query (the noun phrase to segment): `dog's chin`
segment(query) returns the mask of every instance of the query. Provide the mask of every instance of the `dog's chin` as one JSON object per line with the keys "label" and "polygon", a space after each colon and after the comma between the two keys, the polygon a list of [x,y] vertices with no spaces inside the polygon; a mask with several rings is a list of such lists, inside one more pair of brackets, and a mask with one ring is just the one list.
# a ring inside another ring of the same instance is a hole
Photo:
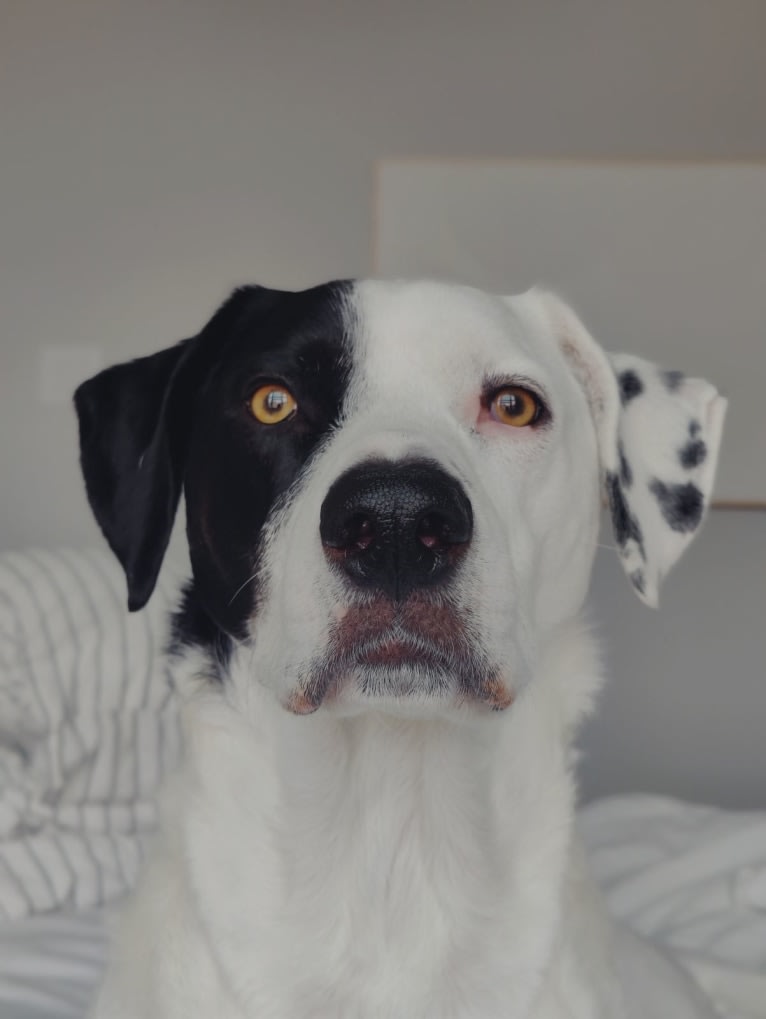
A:
{"label": "dog's chin", "polygon": [[495,672],[479,673],[472,667],[435,666],[433,662],[424,662],[415,657],[390,661],[362,661],[300,688],[293,693],[286,706],[295,714],[309,714],[319,709],[341,716],[355,715],[373,711],[409,718],[450,717],[506,710],[512,704],[514,696],[509,684]]}
{"label": "dog's chin", "polygon": [[504,709],[514,701],[510,677],[494,665],[481,639],[473,630],[469,614],[444,597],[437,599],[421,592],[410,596],[400,604],[378,595],[349,604],[330,631],[324,647],[299,679],[286,705],[295,714],[310,714],[320,708],[340,714],[357,714],[367,711],[383,711],[411,717],[421,717]]}
{"label": "dog's chin", "polygon": [[326,702],[328,708],[344,714],[369,709],[410,717],[419,717],[442,713],[457,702],[457,682],[445,672],[425,665],[415,660],[409,661],[403,660],[390,663],[367,663],[359,665],[343,678]]}

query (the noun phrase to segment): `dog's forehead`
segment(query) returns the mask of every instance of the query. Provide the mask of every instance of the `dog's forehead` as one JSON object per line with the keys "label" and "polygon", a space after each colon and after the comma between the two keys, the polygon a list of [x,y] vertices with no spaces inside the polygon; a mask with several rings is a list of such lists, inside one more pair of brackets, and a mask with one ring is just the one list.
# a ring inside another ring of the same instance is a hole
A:
{"label": "dog's forehead", "polygon": [[353,303],[357,348],[369,379],[382,387],[389,382],[397,384],[417,380],[419,385],[434,383],[474,382],[483,375],[507,372],[534,377],[554,372],[560,358],[549,332],[527,318],[514,299],[495,296],[469,287],[434,282],[364,280],[355,284]]}

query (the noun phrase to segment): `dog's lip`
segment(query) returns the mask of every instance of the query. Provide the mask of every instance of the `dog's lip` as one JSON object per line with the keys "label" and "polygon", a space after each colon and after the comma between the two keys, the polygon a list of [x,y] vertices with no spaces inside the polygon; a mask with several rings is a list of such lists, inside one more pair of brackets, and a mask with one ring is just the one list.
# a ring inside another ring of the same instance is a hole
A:
{"label": "dog's lip", "polygon": [[[348,692],[355,687],[354,675],[360,668],[369,676],[375,673],[406,676],[418,672],[431,677],[432,684],[423,689],[429,697],[452,698],[457,706],[473,704],[494,711],[503,711],[512,705],[516,695],[513,687],[500,669],[489,669],[476,672],[476,664],[464,653],[450,654],[444,649],[413,637],[388,634],[382,639],[364,641],[346,651],[342,662],[336,662],[338,668],[321,672],[310,681],[294,689],[285,705],[292,713],[299,715],[313,714],[325,702],[345,701]],[[433,687],[434,676],[440,676],[441,680]],[[401,700],[401,694],[395,694],[396,700]],[[411,692],[418,692],[415,686]]]}
{"label": "dog's lip", "polygon": [[472,630],[470,613],[445,600],[436,600],[421,592],[400,605],[381,597],[347,606],[338,611],[324,651],[304,674],[285,705],[291,712],[303,715],[313,713],[325,702],[345,702],[360,681],[365,688],[371,676],[378,675],[383,689],[390,681],[394,690],[399,681],[417,686],[417,673],[423,674],[423,691],[432,694],[437,690],[454,698],[457,704],[471,703],[497,710],[508,708],[515,698],[504,669],[491,664]]}
{"label": "dog's lip", "polygon": [[388,667],[415,665],[437,665],[446,663],[446,656],[438,649],[414,637],[407,635],[385,634],[374,641],[368,641],[352,649],[352,657],[355,662],[368,666],[378,665]]}

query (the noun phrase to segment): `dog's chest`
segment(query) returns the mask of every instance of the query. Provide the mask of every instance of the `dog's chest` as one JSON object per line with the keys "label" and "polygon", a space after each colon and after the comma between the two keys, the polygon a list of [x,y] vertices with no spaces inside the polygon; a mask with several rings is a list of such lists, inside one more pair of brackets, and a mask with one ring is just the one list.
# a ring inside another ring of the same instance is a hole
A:
{"label": "dog's chest", "polygon": [[[202,797],[186,820],[192,882],[227,985],[237,987],[247,1015],[334,1016],[504,1016],[524,1015],[509,1009],[509,988],[519,1007],[532,996],[536,967],[545,959],[547,933],[555,906],[555,891],[531,885],[507,866],[515,842],[511,826],[499,825],[488,796],[481,796],[455,753],[429,756],[429,748],[403,743],[392,753],[393,734],[365,734],[363,753],[329,746],[327,755],[313,753],[314,767],[308,775],[300,770],[300,753],[293,769],[260,772],[257,810],[252,808],[242,773],[227,788],[240,791],[223,798]],[[518,925],[520,909],[534,919],[527,925]]]}
{"label": "dog's chest", "polygon": [[[316,941],[307,932],[327,930],[327,941],[313,962],[311,982],[319,994],[327,985],[327,973],[338,974],[339,1005],[351,1015],[373,1014],[450,1015],[457,995],[473,1001],[492,967],[493,945],[502,942],[504,918],[497,905],[503,898],[503,885],[491,838],[483,845],[478,833],[466,815],[471,810],[447,812],[442,805],[425,802],[422,793],[381,777],[379,788],[365,810],[350,803],[337,827],[342,837],[317,838],[318,857],[329,872],[298,866],[292,921],[305,939],[307,956],[314,954]],[[314,914],[306,928],[306,903],[314,903]],[[443,999],[435,1012],[435,994]]]}

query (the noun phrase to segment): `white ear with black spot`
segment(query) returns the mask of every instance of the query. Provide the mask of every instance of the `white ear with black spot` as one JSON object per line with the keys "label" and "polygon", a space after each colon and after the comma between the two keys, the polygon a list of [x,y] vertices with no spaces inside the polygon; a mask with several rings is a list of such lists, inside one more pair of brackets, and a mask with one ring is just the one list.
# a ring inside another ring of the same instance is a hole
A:
{"label": "white ear with black spot", "polygon": [[727,402],[709,382],[674,371],[664,371],[651,362],[627,354],[608,355],[616,376],[621,404],[617,430],[617,466],[604,474],[616,539],[624,568],[642,599],[656,608],[660,581],[681,555],[699,529],[710,501]]}
{"label": "white ear with black spot", "polygon": [[660,583],[699,530],[711,497],[727,402],[708,381],[665,370],[650,362],[630,355],[604,353],[569,306],[553,294],[533,290],[529,296],[541,303],[570,367],[586,393],[596,429],[604,483],[618,551],[624,569],[641,600],[656,608]]}

